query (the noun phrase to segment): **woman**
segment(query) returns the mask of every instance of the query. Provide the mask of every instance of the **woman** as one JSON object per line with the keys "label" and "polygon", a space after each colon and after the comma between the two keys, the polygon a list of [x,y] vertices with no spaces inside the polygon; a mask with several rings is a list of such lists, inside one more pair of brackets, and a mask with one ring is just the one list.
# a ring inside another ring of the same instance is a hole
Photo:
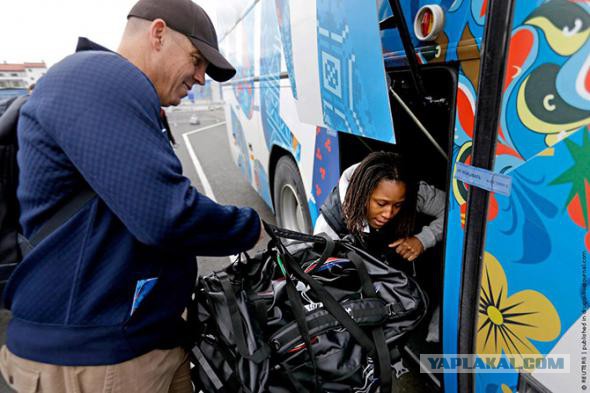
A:
{"label": "woman", "polygon": [[[338,239],[351,235],[360,246],[376,257],[395,265],[407,272],[410,265],[406,261],[412,262],[412,271],[415,276],[414,261],[428,249],[432,247],[442,239],[446,196],[444,192],[422,181],[418,182],[414,177],[411,170],[399,154],[390,152],[375,152],[368,155],[363,161],[348,168],[342,175],[339,182],[320,209],[321,213],[316,222],[314,234],[324,233],[334,239]],[[437,306],[430,322],[426,339],[430,342],[438,342],[438,321],[439,307]],[[416,233],[417,212],[434,218]],[[426,281],[441,280],[434,272],[433,268],[429,266],[422,278]],[[431,286],[438,285],[434,281]]]}
{"label": "woman", "polygon": [[[417,182],[400,154],[388,152],[375,152],[368,155],[363,161],[348,168],[341,176],[338,187],[334,189],[322,207],[320,216],[316,222],[314,233],[327,233],[331,238],[339,239],[351,233],[369,252],[392,261],[392,252],[409,261],[414,261],[427,249],[432,247],[442,239],[444,221],[445,193],[422,181]],[[428,225],[423,226],[419,232],[415,234],[416,212],[435,217]],[[343,194],[345,198],[341,204]]]}

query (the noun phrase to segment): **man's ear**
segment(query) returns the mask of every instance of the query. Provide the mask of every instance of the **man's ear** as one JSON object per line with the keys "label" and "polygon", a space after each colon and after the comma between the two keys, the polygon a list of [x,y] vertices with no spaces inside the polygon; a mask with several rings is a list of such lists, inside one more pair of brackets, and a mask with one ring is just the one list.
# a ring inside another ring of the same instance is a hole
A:
{"label": "man's ear", "polygon": [[157,51],[161,50],[164,44],[164,39],[167,28],[166,22],[160,18],[153,20],[150,26],[149,33],[150,43],[152,47]]}

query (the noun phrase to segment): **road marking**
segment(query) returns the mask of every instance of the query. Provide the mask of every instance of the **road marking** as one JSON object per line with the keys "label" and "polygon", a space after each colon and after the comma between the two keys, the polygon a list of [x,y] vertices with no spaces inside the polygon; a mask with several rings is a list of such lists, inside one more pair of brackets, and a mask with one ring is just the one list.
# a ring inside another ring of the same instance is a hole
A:
{"label": "road marking", "polygon": [[[217,203],[217,200],[214,195],[212,188],[205,174],[201,164],[197,157],[195,152],[190,141],[189,136],[215,127],[220,126],[227,122],[223,121],[214,124],[191,131],[185,132],[182,136],[191,159],[204,189],[205,195]],[[236,255],[229,255],[228,257],[231,263],[238,256]]]}
{"label": "road marking", "polygon": [[190,135],[203,131],[216,127],[222,125],[226,123],[225,121],[221,121],[221,122],[216,123],[208,126],[196,129],[192,131],[189,131],[183,134],[183,137],[186,136]]}
{"label": "road marking", "polygon": [[222,125],[226,123],[225,121],[217,123],[208,126],[184,133],[182,136],[189,154],[201,183],[203,187],[205,195],[214,201],[217,202],[211,186],[206,176],[202,166],[192,146],[190,141],[189,136],[197,133],[203,131]]}

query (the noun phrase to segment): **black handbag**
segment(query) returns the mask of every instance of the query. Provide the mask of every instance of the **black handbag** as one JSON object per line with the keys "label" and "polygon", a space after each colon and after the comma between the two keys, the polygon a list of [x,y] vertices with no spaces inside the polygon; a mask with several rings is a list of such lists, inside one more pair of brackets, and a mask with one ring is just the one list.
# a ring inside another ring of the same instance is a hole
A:
{"label": "black handbag", "polygon": [[312,236],[282,229],[266,224],[265,228],[271,237],[267,250],[251,258],[246,254],[225,269],[199,279],[194,301],[189,310],[189,318],[196,338],[192,349],[193,379],[197,388],[207,392],[306,392],[317,391],[346,392],[361,391],[365,392],[390,391],[392,378],[390,352],[404,335],[416,327],[426,313],[426,297],[418,284],[404,273],[371,256],[348,241],[335,241],[319,236]]}

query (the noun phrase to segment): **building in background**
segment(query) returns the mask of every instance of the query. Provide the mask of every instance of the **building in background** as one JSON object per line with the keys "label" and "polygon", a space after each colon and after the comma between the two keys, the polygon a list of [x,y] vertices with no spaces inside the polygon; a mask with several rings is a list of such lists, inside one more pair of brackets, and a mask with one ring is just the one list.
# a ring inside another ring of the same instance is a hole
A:
{"label": "building in background", "polygon": [[34,83],[46,73],[47,69],[45,62],[27,63],[22,63],[18,64],[4,62],[0,64],[0,98],[4,97],[25,94],[28,87]]}

